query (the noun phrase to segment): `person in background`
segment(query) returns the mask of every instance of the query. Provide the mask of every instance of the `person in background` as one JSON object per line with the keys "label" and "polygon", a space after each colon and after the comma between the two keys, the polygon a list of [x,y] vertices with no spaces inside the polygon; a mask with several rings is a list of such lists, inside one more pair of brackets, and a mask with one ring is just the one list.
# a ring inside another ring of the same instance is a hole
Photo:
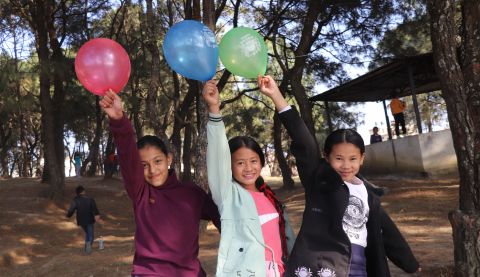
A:
{"label": "person in background", "polygon": [[77,150],[74,154],[74,161],[76,177],[81,177],[81,156],[79,152]]}
{"label": "person in background", "polygon": [[144,136],[137,141],[132,124],[124,113],[120,96],[109,90],[99,103],[109,118],[109,124],[117,150],[120,167],[126,191],[132,202],[136,226],[134,242],[136,247],[133,262],[132,276],[160,276],[205,277],[205,273],[198,258],[199,248],[199,231],[201,219],[211,220],[218,229],[220,225],[220,217],[217,207],[210,196],[195,183],[178,181],[175,171],[170,166],[174,157],[165,144],[160,138],[150,135]]}
{"label": "person in background", "polygon": [[96,203],[94,199],[86,196],[86,192],[84,187],[80,185],[75,188],[76,196],[72,201],[66,215],[69,219],[76,211],[76,217],[77,225],[83,229],[85,233],[85,244],[84,251],[88,254],[90,254],[92,250],[92,246],[94,238],[94,226],[95,222],[100,220],[100,215]]}
{"label": "person in background", "polygon": [[382,141],[382,138],[378,133],[379,130],[378,127],[374,126],[372,132],[373,130],[373,133],[370,138],[370,144],[372,144],[377,143]]}
{"label": "person in background", "polygon": [[404,112],[406,106],[405,102],[399,99],[396,94],[395,94],[393,99],[391,100],[390,105],[391,112],[394,118],[395,122],[395,131],[398,139],[400,136],[400,126],[402,127],[402,131],[403,135],[406,135],[405,119]]}

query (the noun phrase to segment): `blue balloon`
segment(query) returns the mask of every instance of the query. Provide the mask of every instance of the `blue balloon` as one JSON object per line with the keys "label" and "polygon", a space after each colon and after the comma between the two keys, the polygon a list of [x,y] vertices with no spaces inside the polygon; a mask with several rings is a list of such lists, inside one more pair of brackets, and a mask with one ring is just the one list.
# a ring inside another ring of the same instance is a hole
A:
{"label": "blue balloon", "polygon": [[166,61],[173,70],[187,78],[200,81],[209,81],[215,74],[218,61],[218,47],[216,42],[215,35],[207,26],[198,21],[192,20],[185,20],[173,25],[168,31],[165,37],[163,45],[163,50]]}

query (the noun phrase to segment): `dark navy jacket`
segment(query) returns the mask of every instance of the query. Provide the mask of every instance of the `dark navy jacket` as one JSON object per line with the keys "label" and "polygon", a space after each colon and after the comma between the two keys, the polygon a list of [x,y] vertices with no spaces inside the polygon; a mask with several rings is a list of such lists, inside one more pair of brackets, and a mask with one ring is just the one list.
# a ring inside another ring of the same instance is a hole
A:
{"label": "dark navy jacket", "polygon": [[86,225],[95,223],[95,215],[100,215],[94,199],[87,197],[83,195],[77,195],[72,201],[67,213],[67,217],[71,217],[76,210],[76,215],[77,225],[82,226],[86,226]]}

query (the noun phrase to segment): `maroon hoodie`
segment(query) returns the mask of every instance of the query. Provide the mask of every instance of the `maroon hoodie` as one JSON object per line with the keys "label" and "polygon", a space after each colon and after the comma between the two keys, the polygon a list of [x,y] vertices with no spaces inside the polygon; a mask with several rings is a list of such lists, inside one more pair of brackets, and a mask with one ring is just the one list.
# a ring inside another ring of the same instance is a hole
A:
{"label": "maroon hoodie", "polygon": [[147,183],[144,178],[143,168],[136,144],[134,131],[129,120],[124,116],[121,120],[110,120],[110,126],[118,153],[120,167],[126,190],[133,203],[136,224],[135,241],[135,252],[132,275],[143,276],[168,276],[197,277],[206,275],[198,259],[199,246],[198,241],[200,219],[212,220],[219,229],[220,223],[220,216],[217,208],[209,195],[194,183],[181,183],[173,170],[169,170],[169,176],[164,184],[158,188]]}

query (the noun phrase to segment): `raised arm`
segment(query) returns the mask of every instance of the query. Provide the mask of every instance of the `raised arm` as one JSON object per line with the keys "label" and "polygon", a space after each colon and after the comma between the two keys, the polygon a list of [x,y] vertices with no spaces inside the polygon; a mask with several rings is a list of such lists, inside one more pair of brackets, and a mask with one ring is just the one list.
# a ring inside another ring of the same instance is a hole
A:
{"label": "raised arm", "polygon": [[207,124],[207,138],[208,142],[207,151],[207,163],[208,181],[214,202],[215,202],[221,211],[223,201],[231,192],[233,187],[231,165],[231,157],[224,124],[220,112],[220,106],[219,93],[215,82],[211,80],[204,85],[203,92],[203,97],[208,106],[209,112],[209,120]]}
{"label": "raised arm", "polygon": [[118,159],[125,187],[129,196],[135,203],[139,200],[145,185],[143,170],[136,144],[135,133],[130,122],[123,112],[122,102],[119,96],[111,91],[109,91],[100,102],[100,105],[107,114],[109,118],[109,123],[118,153]]}
{"label": "raised arm", "polygon": [[314,138],[299,115],[295,108],[289,106],[274,81],[270,76],[258,77],[258,83],[261,93],[270,98],[275,105],[276,108],[279,113],[279,117],[292,140],[291,149],[292,153],[296,159],[297,167],[301,181],[304,187],[307,187],[315,183],[315,175],[320,163],[320,157],[317,144]]}

